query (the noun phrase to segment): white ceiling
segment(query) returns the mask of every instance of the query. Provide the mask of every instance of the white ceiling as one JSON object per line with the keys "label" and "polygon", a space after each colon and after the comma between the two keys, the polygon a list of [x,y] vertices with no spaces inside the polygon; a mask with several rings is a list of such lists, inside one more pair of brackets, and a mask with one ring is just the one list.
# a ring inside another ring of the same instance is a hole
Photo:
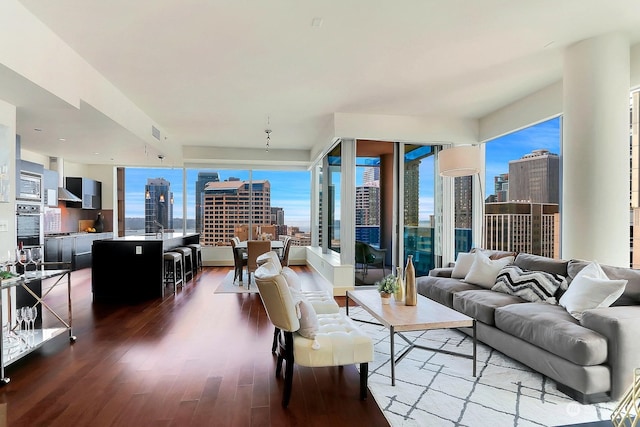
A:
{"label": "white ceiling", "polygon": [[[634,44],[640,41],[640,3],[636,0],[286,0],[19,0],[27,8],[162,128],[169,141],[180,146],[206,146],[263,149],[266,138],[265,129],[270,121],[272,149],[311,149],[334,113],[345,113],[478,118],[561,79],[563,48],[578,41],[613,31],[623,31]],[[155,156],[132,155],[131,148],[137,138],[91,106],[84,104],[74,112],[51,95],[41,93],[27,80],[0,73],[0,97],[18,104],[18,132],[22,137],[23,148],[83,163],[159,164]],[[51,142],[61,136],[69,141],[66,149]],[[312,25],[317,18],[322,25]]]}

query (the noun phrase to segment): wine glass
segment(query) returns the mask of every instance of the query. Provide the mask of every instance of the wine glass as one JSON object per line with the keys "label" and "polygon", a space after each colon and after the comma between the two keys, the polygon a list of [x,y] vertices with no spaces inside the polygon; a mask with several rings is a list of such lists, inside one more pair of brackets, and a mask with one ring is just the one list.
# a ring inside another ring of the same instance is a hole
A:
{"label": "wine glass", "polygon": [[37,318],[38,314],[38,311],[36,306],[35,305],[31,307],[30,308],[30,315],[31,327],[31,331],[32,335],[35,335],[35,322]]}
{"label": "wine glass", "polygon": [[25,311],[24,315],[27,325],[27,330],[29,334],[33,334],[33,329],[32,327],[34,319],[34,316],[32,307],[24,307]]}
{"label": "wine glass", "polygon": [[43,253],[41,252],[43,252],[41,247],[35,247],[31,249],[31,260],[35,266],[35,267],[36,272],[38,268],[38,264],[42,264]]}
{"label": "wine glass", "polygon": [[16,260],[16,254],[15,252],[11,250],[7,250],[7,270],[10,271],[15,271],[14,266],[15,268]]}
{"label": "wine glass", "polygon": [[15,311],[16,320],[17,324],[17,328],[18,328],[17,332],[18,336],[22,330],[22,324],[25,319],[24,316],[24,307],[22,308],[17,308]]}

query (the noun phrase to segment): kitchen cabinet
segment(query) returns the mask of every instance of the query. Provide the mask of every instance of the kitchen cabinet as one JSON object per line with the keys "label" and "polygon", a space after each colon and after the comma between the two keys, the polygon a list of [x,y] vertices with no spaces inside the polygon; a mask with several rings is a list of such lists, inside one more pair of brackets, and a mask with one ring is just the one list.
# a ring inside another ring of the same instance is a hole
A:
{"label": "kitchen cabinet", "polygon": [[82,177],[66,177],[65,184],[65,188],[70,191],[81,199],[81,202],[67,202],[67,207],[87,209],[101,209],[101,195],[102,185],[100,181]]}
{"label": "kitchen cabinet", "polygon": [[92,246],[94,241],[104,239],[109,239],[113,237],[113,233],[108,232],[104,233],[73,233],[68,235],[54,236],[45,236],[45,262],[67,262],[71,264],[71,269],[75,271],[79,269],[87,268],[92,266]]}
{"label": "kitchen cabinet", "polygon": [[[126,236],[96,241],[93,246],[92,281],[93,302],[99,302],[134,303],[155,298],[162,298],[164,285],[163,270],[164,260],[163,256],[164,252],[193,243],[199,243],[199,233],[165,233],[160,237],[154,235]],[[115,268],[126,270],[126,274],[122,273],[115,275]]]}
{"label": "kitchen cabinet", "polygon": [[54,207],[58,207],[58,173],[59,172],[47,169],[44,169],[43,180],[44,196],[43,198],[45,206]]}

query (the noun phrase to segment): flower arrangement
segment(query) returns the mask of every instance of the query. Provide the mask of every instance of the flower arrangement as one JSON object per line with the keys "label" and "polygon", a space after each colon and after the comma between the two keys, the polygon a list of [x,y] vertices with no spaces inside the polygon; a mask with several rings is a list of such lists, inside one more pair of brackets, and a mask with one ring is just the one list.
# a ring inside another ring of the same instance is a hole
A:
{"label": "flower arrangement", "polygon": [[396,292],[397,288],[397,283],[396,278],[393,274],[389,274],[379,281],[375,282],[378,290],[381,294],[392,294]]}

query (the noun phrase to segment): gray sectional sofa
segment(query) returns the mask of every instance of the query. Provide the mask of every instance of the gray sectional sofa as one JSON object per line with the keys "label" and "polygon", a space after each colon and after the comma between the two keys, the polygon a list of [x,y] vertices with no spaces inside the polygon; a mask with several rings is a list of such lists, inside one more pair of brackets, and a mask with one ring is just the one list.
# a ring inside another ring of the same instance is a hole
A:
{"label": "gray sectional sofa", "polygon": [[[433,269],[429,275],[417,278],[418,293],[477,319],[477,338],[493,348],[556,381],[560,390],[581,403],[592,403],[619,399],[632,383],[634,368],[640,367],[640,271],[619,267],[601,266],[609,279],[623,279],[627,281],[622,294],[610,307],[584,310],[579,321],[564,306],[557,304],[576,276],[590,262],[578,260],[557,260],[520,252],[509,267],[517,266],[524,272],[541,271],[566,279],[566,285],[559,288],[554,296],[546,302],[531,302],[519,296],[468,283],[462,278],[451,278],[454,267]],[[492,252],[489,258],[497,258],[510,254],[502,252]]]}

